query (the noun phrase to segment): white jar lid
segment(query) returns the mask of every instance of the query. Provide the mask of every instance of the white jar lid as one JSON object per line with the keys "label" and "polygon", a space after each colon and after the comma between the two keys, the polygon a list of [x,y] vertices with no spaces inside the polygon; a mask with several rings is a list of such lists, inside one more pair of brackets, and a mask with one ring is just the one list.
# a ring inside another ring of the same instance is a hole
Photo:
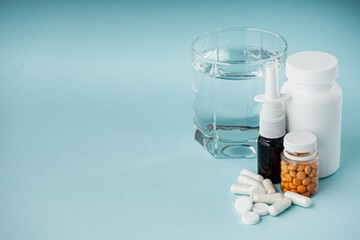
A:
{"label": "white jar lid", "polygon": [[296,53],[287,58],[286,65],[286,75],[288,79],[297,82],[305,84],[319,84],[324,83],[335,80],[338,75],[338,61],[336,57],[330,54],[324,52],[312,51],[305,51],[303,52]]}
{"label": "white jar lid", "polygon": [[294,132],[287,133],[284,138],[284,144],[283,144],[286,151],[294,153],[306,153],[311,152],[316,149],[317,145],[317,139],[315,135],[313,133],[305,131],[292,131]]}

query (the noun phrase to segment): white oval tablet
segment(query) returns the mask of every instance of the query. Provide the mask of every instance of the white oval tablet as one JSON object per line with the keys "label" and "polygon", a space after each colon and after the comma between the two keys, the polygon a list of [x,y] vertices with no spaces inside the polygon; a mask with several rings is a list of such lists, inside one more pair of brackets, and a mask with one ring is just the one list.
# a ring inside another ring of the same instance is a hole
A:
{"label": "white oval tablet", "polygon": [[259,214],[258,214],[255,212],[246,212],[244,213],[243,213],[241,218],[243,223],[246,224],[256,224],[258,223],[260,219]]}
{"label": "white oval tablet", "polygon": [[253,206],[253,201],[251,197],[245,196],[241,196],[236,199],[235,208],[239,213],[241,213],[246,212],[251,210]]}
{"label": "white oval tablet", "polygon": [[252,211],[258,213],[260,216],[264,216],[268,214],[269,206],[267,204],[263,203],[255,203],[253,206],[253,207]]}
{"label": "white oval tablet", "polygon": [[249,191],[249,195],[252,197],[256,196],[254,195],[262,194],[266,194],[266,189],[261,185],[255,185],[251,187],[250,187]]}

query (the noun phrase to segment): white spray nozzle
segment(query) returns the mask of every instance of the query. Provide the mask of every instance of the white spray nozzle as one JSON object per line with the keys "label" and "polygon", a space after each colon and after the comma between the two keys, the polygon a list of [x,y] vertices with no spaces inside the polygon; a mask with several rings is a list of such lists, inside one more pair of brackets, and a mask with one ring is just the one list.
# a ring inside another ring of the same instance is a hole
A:
{"label": "white spray nozzle", "polygon": [[275,99],[279,97],[278,83],[278,79],[276,63],[272,62],[268,62],[270,63],[266,63],[265,67],[266,71],[265,93],[265,97],[269,99]]}
{"label": "white spray nozzle", "polygon": [[281,102],[287,99],[289,95],[281,94],[279,93],[278,80],[277,67],[275,62],[265,63],[266,80],[265,78],[265,93],[260,95],[255,96],[254,100],[262,103],[262,110],[260,113],[260,121],[259,132],[261,136],[268,138],[277,138],[281,137],[285,135],[285,117],[283,109]]}
{"label": "white spray nozzle", "polygon": [[265,92],[266,93],[255,96],[254,100],[257,102],[265,103],[270,103],[281,102],[287,99],[288,97],[287,95],[279,93],[277,67],[275,62],[270,62],[265,64],[265,74],[266,72],[265,81]]}

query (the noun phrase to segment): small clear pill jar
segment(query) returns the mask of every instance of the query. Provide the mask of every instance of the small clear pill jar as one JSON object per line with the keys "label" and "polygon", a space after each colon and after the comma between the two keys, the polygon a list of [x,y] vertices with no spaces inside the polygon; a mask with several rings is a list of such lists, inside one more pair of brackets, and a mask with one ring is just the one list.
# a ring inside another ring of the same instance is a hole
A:
{"label": "small clear pill jar", "polygon": [[305,196],[309,196],[317,192],[319,177],[318,178],[319,169],[318,165],[319,155],[317,151],[317,138],[313,133],[304,131],[294,131],[285,135],[284,140],[284,149],[281,155],[281,188],[283,192],[290,191],[301,194]]}

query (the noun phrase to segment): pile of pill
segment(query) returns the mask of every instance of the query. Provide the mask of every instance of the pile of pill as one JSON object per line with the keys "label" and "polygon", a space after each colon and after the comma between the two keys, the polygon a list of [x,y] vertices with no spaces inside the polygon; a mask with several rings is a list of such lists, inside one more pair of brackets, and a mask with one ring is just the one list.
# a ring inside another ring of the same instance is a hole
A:
{"label": "pile of pill", "polygon": [[265,179],[260,175],[248,169],[243,169],[238,178],[238,184],[234,184],[231,186],[231,190],[234,194],[247,195],[249,196],[241,196],[236,198],[235,209],[242,214],[241,219],[244,224],[255,224],[259,222],[261,216],[269,215],[276,216],[291,206],[292,203],[304,207],[309,207],[311,204],[311,199],[306,196],[290,191],[285,192],[284,195],[277,192],[271,180],[269,179]]}
{"label": "pile of pill", "polygon": [[308,197],[309,196],[316,193],[316,189],[318,185],[318,165],[316,162],[309,164],[300,165],[290,164],[283,160],[281,162],[281,187],[284,192],[290,191],[296,193],[300,193],[300,194]]}

